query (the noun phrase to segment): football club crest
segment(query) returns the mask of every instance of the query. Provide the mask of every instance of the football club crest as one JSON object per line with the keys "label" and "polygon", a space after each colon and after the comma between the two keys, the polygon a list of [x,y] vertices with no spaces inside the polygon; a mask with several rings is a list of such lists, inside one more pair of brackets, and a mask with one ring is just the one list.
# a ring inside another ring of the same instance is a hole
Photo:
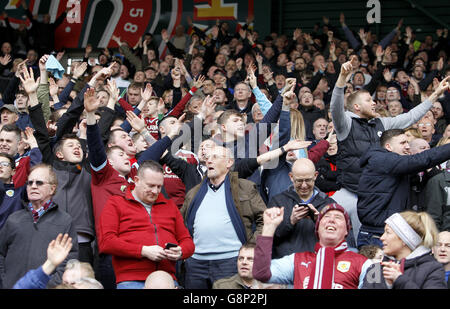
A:
{"label": "football club crest", "polygon": [[339,271],[344,273],[349,271],[351,263],[347,261],[340,261],[337,266],[337,268]]}

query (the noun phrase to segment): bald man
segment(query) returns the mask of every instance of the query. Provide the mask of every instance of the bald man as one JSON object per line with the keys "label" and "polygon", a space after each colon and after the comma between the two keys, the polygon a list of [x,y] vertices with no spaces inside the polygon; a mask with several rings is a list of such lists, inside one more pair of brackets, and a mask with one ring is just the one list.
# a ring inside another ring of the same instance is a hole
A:
{"label": "bald man", "polygon": [[221,146],[214,146],[210,151],[206,160],[207,173],[202,182],[190,190],[186,195],[185,201],[181,211],[184,221],[190,232],[195,244],[195,254],[185,262],[186,274],[184,288],[189,289],[210,289],[216,280],[235,275],[237,271],[237,259],[241,246],[248,242],[255,242],[255,236],[261,231],[263,224],[263,213],[266,207],[254,183],[247,180],[238,178],[237,173],[230,172],[234,162],[231,151]]}
{"label": "bald man", "polygon": [[145,282],[144,289],[176,289],[172,276],[168,273],[164,271],[159,270],[151,273],[147,278]]}
{"label": "bald man", "polygon": [[435,245],[432,249],[432,251],[436,260],[442,264],[445,270],[445,276],[448,288],[450,288],[450,279],[449,281],[450,273],[450,232],[448,231],[443,231],[438,234],[438,239]]}
{"label": "bald man", "polygon": [[284,207],[284,216],[283,221],[278,227],[274,236],[274,243],[272,257],[276,259],[295,252],[312,251],[317,240],[314,232],[316,216],[323,207],[328,204],[335,203],[335,201],[317,188],[314,184],[318,174],[313,163],[310,159],[302,158],[295,161],[289,174],[292,184],[288,189],[279,194],[274,196],[268,203],[268,208],[275,207]]}
{"label": "bald man", "polygon": [[430,146],[427,141],[421,138],[418,138],[414,139],[409,143],[410,147],[410,153],[413,154],[421,153],[422,151],[430,149]]}

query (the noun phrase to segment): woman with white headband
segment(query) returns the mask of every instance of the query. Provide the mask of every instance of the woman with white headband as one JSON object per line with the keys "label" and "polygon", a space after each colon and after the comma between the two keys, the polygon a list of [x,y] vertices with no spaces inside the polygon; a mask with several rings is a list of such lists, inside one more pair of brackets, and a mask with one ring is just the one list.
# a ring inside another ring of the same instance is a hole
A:
{"label": "woman with white headband", "polygon": [[383,262],[372,265],[367,271],[362,288],[373,289],[393,288],[394,289],[446,289],[445,274],[443,267],[431,254],[431,249],[434,245],[437,239],[438,232],[433,220],[427,213],[423,212],[418,213],[410,211],[400,213],[396,213],[390,216],[385,222],[384,234],[380,238],[383,244],[383,249],[384,257]]}

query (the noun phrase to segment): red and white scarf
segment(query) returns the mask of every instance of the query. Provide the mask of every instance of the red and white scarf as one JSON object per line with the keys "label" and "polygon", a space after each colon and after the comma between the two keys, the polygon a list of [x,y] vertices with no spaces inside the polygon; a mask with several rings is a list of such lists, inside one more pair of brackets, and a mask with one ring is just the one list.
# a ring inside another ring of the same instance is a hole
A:
{"label": "red and white scarf", "polygon": [[308,285],[308,289],[332,289],[334,281],[335,260],[335,256],[347,250],[347,243],[344,241],[335,247],[321,247],[319,243],[316,243],[315,248],[316,256],[316,260],[313,262],[312,269]]}

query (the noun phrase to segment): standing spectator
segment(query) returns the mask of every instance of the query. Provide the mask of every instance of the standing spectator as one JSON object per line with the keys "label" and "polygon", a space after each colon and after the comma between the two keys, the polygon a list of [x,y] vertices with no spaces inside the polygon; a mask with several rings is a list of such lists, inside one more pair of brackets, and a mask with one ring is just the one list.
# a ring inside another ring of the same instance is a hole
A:
{"label": "standing spectator", "polygon": [[[14,182],[14,176],[16,173],[16,162],[12,156],[6,153],[0,152],[0,179],[3,183],[5,194],[0,206],[0,230],[6,221],[9,215],[18,210],[23,209],[23,200],[26,200],[25,194],[26,192],[26,186],[24,185],[17,186]],[[33,129],[27,129],[24,140],[33,148],[40,153],[37,149],[37,143],[33,135]],[[27,170],[23,177],[28,177],[28,170]],[[34,164],[40,163],[40,158],[39,161]]]}
{"label": "standing spectator", "polygon": [[384,233],[381,238],[383,245],[383,251],[385,256],[381,264],[375,264],[371,266],[367,272],[362,288],[371,289],[445,289],[446,285],[443,266],[430,254],[438,238],[438,233],[432,218],[425,212],[415,213],[417,212],[406,211],[408,212],[395,213],[387,219]]}
{"label": "standing spectator", "polygon": [[[135,185],[127,188],[124,196],[117,195],[110,198],[107,202],[101,214],[99,231],[100,237],[99,249],[101,253],[111,254],[118,289],[142,289],[149,274],[156,270],[164,270],[170,273],[175,281],[175,264],[177,260],[189,258],[194,251],[194,244],[184,223],[177,206],[174,202],[165,198],[161,193],[164,179],[162,166],[153,161],[144,161],[140,166],[134,180]],[[175,247],[166,247],[167,243],[175,244]]]}
{"label": "standing spectator", "polygon": [[361,284],[367,269],[372,263],[366,257],[348,250],[345,238],[350,231],[350,219],[344,208],[334,202],[324,207],[320,213],[315,226],[315,232],[319,240],[316,244],[313,252],[303,252],[293,253],[280,259],[271,259],[273,236],[278,225],[282,222],[284,209],[276,207],[267,209],[264,213],[264,223],[262,234],[257,237],[253,273],[254,278],[263,282],[287,284],[293,284],[295,289],[356,289]]}
{"label": "standing spectator", "polygon": [[446,125],[446,120],[445,116],[441,102],[437,101],[435,102],[434,102],[432,107],[431,110],[433,114],[436,121],[435,128],[436,133],[441,135],[444,133],[447,123]]}
{"label": "standing spectator", "polygon": [[[93,250],[91,244],[95,237],[94,225],[92,214],[92,199],[90,187],[91,179],[90,170],[85,156],[86,150],[81,146],[85,143],[74,134],[67,132],[71,132],[83,109],[83,96],[90,84],[88,83],[78,95],[67,112],[60,119],[57,123],[58,127],[56,143],[53,148],[50,143],[49,134],[44,118],[42,107],[37,98],[37,93],[38,83],[34,79],[33,71],[26,69],[22,71],[21,81],[25,90],[29,96],[31,120],[35,129],[34,133],[43,157],[43,162],[52,165],[57,176],[58,180],[58,189],[54,195],[55,202],[72,217],[78,236],[74,239],[78,240],[79,256],[79,260],[93,264]],[[93,82],[94,77],[89,83]]]}
{"label": "standing spectator", "polygon": [[[450,231],[450,209],[449,205],[450,199],[449,200],[450,175],[449,164],[447,161],[447,168],[430,179],[427,183],[424,191],[425,195],[426,207],[426,212],[429,213],[435,222],[437,227],[439,231]],[[439,146],[438,149],[439,149],[445,146]]]}
{"label": "standing spectator", "polygon": [[329,141],[329,147],[326,154],[316,163],[316,169],[318,172],[318,176],[316,179],[316,185],[320,190],[324,192],[329,196],[333,196],[336,191],[340,189],[340,186],[337,182],[338,170],[337,172],[336,160],[338,151],[336,135],[334,135]]}
{"label": "standing spectator", "polygon": [[435,258],[439,262],[443,265],[445,272],[445,279],[447,283],[447,287],[450,288],[450,283],[449,279],[450,275],[450,232],[448,231],[443,231],[438,234],[438,238],[436,243],[432,250]]}
{"label": "standing spectator", "polygon": [[40,55],[48,54],[54,51],[55,40],[55,36],[56,28],[63,23],[66,17],[70,7],[66,8],[66,10],[56,19],[54,23],[50,23],[50,14],[45,14],[42,22],[37,21],[33,16],[28,7],[25,0],[21,2],[26,15],[32,24],[32,31],[34,38],[34,43],[36,46]]}
{"label": "standing spectator", "polygon": [[310,251],[314,250],[314,245],[318,241],[314,233],[315,221],[320,210],[326,205],[334,203],[332,199],[315,187],[315,181],[318,174],[312,161],[306,158],[299,158],[292,166],[292,170],[289,174],[292,184],[288,189],[279,194],[274,196],[268,203],[268,208],[275,207],[284,207],[284,216],[283,221],[278,227],[275,233],[272,257],[275,259],[297,252]]}
{"label": "standing spectator", "polygon": [[[425,195],[425,188],[429,179],[440,173],[440,169],[435,166],[433,167],[410,175],[410,182],[411,186],[407,209],[418,211],[425,211],[427,207],[427,203]],[[423,138],[417,138],[409,142],[410,148],[410,154],[414,155],[430,149],[429,145]]]}
{"label": "standing spectator", "polygon": [[368,244],[382,245],[380,239],[384,228],[383,223],[391,214],[407,210],[408,198],[410,194],[410,182],[409,175],[430,168],[450,159],[450,144],[430,149],[414,155],[409,155],[410,147],[403,129],[391,129],[382,133],[380,140],[380,146],[375,146],[369,149],[360,161],[363,171],[361,175],[358,190],[358,216],[362,224],[358,238],[358,247]]}
{"label": "standing spectator", "polygon": [[5,125],[0,131],[0,152],[7,154],[14,158],[15,162],[15,167],[16,169],[12,179],[14,184],[14,188],[18,188],[24,186],[26,182],[30,168],[36,164],[41,163],[42,159],[42,155],[34,138],[29,143],[30,151],[22,155],[18,152],[20,147],[23,143],[21,131],[15,124],[11,125]]}
{"label": "standing spectator", "polygon": [[186,195],[185,202],[181,211],[186,225],[193,238],[196,249],[194,255],[185,262],[186,270],[185,287],[191,289],[210,288],[216,280],[236,274],[236,262],[240,247],[246,242],[254,242],[256,234],[260,233],[262,226],[262,213],[266,207],[258,192],[254,183],[247,180],[238,178],[235,173],[229,173],[234,163],[230,150],[220,146],[215,146],[210,152],[206,162],[207,175],[200,184],[189,191]]}
{"label": "standing spectator", "polygon": [[[76,230],[70,215],[59,208],[53,199],[57,186],[57,178],[51,166],[46,164],[39,164],[32,168],[28,177],[27,186],[28,205],[23,209],[15,212],[9,216],[3,228],[0,232],[0,268],[2,272],[3,288],[10,288],[31,269],[37,268],[45,262],[47,245],[60,233],[67,234],[73,239],[71,251],[65,261],[59,265],[49,282],[48,286],[55,286],[60,283],[67,259],[78,258],[78,250]],[[24,259],[24,252],[28,253]]]}
{"label": "standing spectator", "polygon": [[388,117],[376,118],[375,105],[369,92],[364,90],[360,90],[351,94],[347,99],[347,106],[350,110],[345,112],[344,92],[344,88],[346,84],[346,79],[356,67],[357,61],[357,57],[352,56],[351,60],[343,64],[333,92],[330,108],[333,122],[337,137],[339,150],[337,164],[339,171],[338,181],[343,187],[333,195],[333,199],[342,205],[348,211],[352,221],[354,235],[357,239],[361,223],[360,223],[357,212],[357,199],[358,185],[362,169],[359,164],[360,157],[368,150],[370,146],[377,144],[382,132],[389,129],[398,128],[407,128],[422,118],[431,107],[432,103],[448,88],[448,84],[447,80],[442,81],[434,93],[424,102],[407,113],[404,113],[396,117]]}

